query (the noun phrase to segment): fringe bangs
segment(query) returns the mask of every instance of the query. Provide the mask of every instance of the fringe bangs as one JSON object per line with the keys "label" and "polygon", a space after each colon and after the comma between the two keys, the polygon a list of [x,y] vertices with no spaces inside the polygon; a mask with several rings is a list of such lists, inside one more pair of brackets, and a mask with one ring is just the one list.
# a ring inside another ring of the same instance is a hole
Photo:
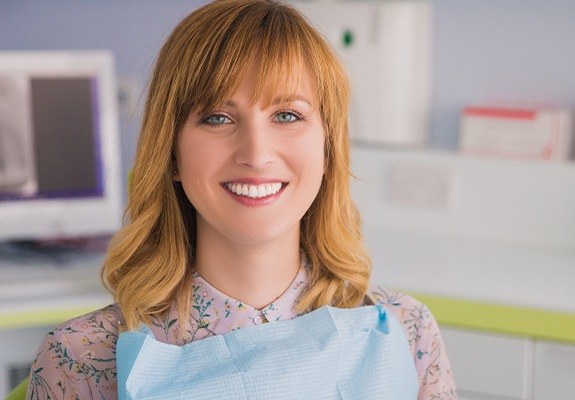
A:
{"label": "fringe bangs", "polygon": [[[204,26],[198,26],[198,36],[210,36],[214,38],[211,43],[212,49],[200,63],[183,61],[182,66],[190,77],[186,79],[189,83],[181,101],[183,113],[187,115],[194,111],[205,113],[228,100],[237,89],[248,67],[252,66],[258,69],[258,79],[253,89],[251,103],[261,102],[263,107],[268,107],[276,100],[275,96],[279,94],[289,97],[295,93],[304,66],[302,38],[306,37],[304,30],[289,17],[283,8],[263,8],[260,3],[237,1],[245,4],[245,8],[231,15],[223,11],[215,24],[211,13]],[[216,33],[214,26],[223,26],[222,30]],[[221,5],[229,2],[223,1]]]}

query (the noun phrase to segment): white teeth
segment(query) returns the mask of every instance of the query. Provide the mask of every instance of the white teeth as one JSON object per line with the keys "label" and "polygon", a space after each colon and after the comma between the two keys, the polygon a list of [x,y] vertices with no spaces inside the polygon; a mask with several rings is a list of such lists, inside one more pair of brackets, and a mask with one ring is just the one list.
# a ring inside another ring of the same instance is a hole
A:
{"label": "white teeth", "polygon": [[277,182],[275,183],[270,183],[259,185],[238,184],[232,183],[226,183],[227,189],[236,194],[242,196],[253,198],[261,198],[269,196],[279,192],[283,183]]}

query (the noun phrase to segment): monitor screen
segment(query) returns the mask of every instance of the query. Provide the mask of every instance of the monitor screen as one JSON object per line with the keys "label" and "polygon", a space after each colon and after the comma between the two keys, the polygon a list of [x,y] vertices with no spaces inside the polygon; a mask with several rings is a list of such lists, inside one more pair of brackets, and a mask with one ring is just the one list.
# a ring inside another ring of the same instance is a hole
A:
{"label": "monitor screen", "polygon": [[100,235],[113,233],[120,227],[122,203],[121,197],[120,154],[113,56],[110,52],[101,51],[79,52],[8,52],[0,53],[0,240],[11,240]]}

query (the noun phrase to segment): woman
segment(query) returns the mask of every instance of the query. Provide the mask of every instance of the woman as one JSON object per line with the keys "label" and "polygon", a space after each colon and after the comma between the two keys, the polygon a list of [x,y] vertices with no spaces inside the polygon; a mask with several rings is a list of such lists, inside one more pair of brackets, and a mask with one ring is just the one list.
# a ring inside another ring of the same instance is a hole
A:
{"label": "woman", "polygon": [[[130,387],[148,387],[149,381],[129,377],[139,356],[156,353],[132,348],[138,330],[154,337],[151,345],[213,345],[215,337],[236,338],[240,331],[252,333],[254,337],[305,322],[313,326],[316,316],[327,305],[360,313],[373,307],[358,307],[367,304],[380,304],[378,324],[388,317],[391,325],[384,327],[405,343],[419,399],[456,399],[455,387],[437,324],[426,307],[410,297],[381,289],[369,290],[370,260],[361,239],[359,216],[349,194],[349,150],[347,120],[349,89],[345,72],[327,44],[297,11],[286,5],[268,0],[221,0],[209,4],[192,13],[177,26],[161,49],[151,82],[134,167],[125,227],[113,238],[102,270],[103,281],[118,302],[105,308],[67,322],[46,336],[31,371],[28,399],[108,399],[129,396]],[[307,330],[309,325],[298,326],[291,334]],[[226,380],[209,384],[225,387],[229,386]],[[225,363],[214,368],[215,373],[227,368]],[[179,364],[174,376],[187,367]],[[154,359],[143,369],[154,369]],[[285,375],[297,368],[284,368]],[[363,370],[362,377],[375,375]],[[380,367],[376,358],[372,371]],[[275,398],[294,398],[287,394]]]}

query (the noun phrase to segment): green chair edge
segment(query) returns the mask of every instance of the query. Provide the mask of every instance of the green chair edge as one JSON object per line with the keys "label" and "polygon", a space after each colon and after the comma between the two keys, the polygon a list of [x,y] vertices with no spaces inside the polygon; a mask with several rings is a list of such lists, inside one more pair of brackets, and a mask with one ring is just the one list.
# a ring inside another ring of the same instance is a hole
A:
{"label": "green chair edge", "polygon": [[8,394],[5,400],[24,400],[26,396],[26,394],[28,383],[28,378],[26,378]]}

